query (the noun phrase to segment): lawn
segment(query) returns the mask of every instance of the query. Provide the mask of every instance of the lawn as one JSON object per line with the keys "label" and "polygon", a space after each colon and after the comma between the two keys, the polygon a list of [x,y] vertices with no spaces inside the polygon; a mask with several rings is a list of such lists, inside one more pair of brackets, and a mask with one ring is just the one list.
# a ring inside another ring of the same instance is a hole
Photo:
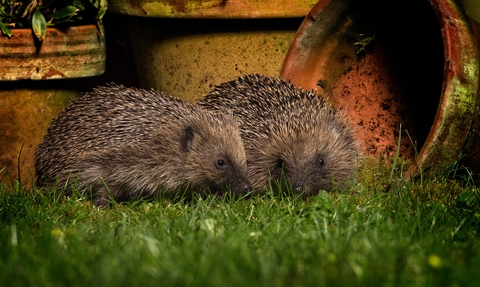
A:
{"label": "lawn", "polygon": [[435,177],[426,176],[415,181],[405,182],[402,178],[403,165],[397,163],[394,168],[388,160],[370,161],[360,172],[357,179],[345,190],[320,193],[316,196],[306,199],[269,193],[246,199],[219,198],[210,196],[189,201],[167,198],[158,198],[154,200],[121,203],[99,210],[93,207],[88,199],[77,197],[64,198],[61,194],[46,196],[34,189],[27,190],[17,183],[0,185],[0,286],[273,286],[480,286],[480,194],[465,172],[462,176],[452,174],[458,170],[451,169]]}

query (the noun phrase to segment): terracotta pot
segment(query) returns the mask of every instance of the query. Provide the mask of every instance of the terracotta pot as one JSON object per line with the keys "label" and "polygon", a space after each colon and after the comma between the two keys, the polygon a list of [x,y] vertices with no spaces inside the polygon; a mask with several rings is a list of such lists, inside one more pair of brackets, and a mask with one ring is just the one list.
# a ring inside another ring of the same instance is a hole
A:
{"label": "terracotta pot", "polygon": [[69,102],[88,86],[88,81],[87,77],[102,74],[105,68],[105,49],[104,38],[99,34],[96,25],[73,27],[66,30],[48,29],[46,39],[40,46],[34,43],[31,31],[27,29],[15,29],[13,38],[0,37],[0,61],[2,66],[0,70],[0,142],[0,177],[1,181],[20,179],[24,184],[30,182],[34,173],[34,150],[41,141],[51,121],[65,106]]}
{"label": "terracotta pot", "polygon": [[155,17],[194,18],[246,18],[301,17],[305,16],[316,1],[308,0],[272,1],[231,0],[227,1],[223,0],[211,1],[185,0],[144,0],[130,1],[110,0],[108,11],[125,15]]}
{"label": "terracotta pot", "polygon": [[291,1],[278,5],[278,1],[213,1],[209,2],[164,0],[160,1],[143,1],[127,2],[114,0],[109,2],[109,11],[126,15],[147,16],[125,18],[129,42],[140,83],[143,88],[154,88],[187,100],[194,101],[211,90],[213,86],[241,75],[255,72],[270,75],[278,75],[290,43],[303,18],[315,3],[315,0],[301,1]]}
{"label": "terracotta pot", "polygon": [[30,79],[34,80],[47,79],[74,78],[92,76],[103,74],[105,70],[105,51],[104,38],[101,34],[96,25],[87,25],[83,26],[70,27],[63,30],[55,28],[48,28],[45,40],[41,42],[36,41],[33,36],[31,29],[14,29],[14,35],[10,38],[4,36],[0,38],[0,61],[2,64],[2,68],[0,72],[0,80],[13,80]]}
{"label": "terracotta pot", "polygon": [[164,91],[185,100],[194,101],[210,91],[213,86],[237,77],[241,75],[255,72],[270,75],[278,75],[290,43],[302,19],[264,19],[260,20],[244,19],[239,20],[227,19],[151,19],[137,18],[128,25],[132,54],[141,86],[146,89],[153,88]]}
{"label": "terracotta pot", "polygon": [[478,50],[470,24],[463,12],[450,0],[432,0],[428,1],[408,0],[398,4],[377,0],[368,1],[352,0],[320,0],[310,12],[298,31],[285,59],[281,76],[305,88],[313,88],[347,111],[349,117],[358,130],[358,136],[364,143],[364,150],[367,155],[377,156],[383,153],[393,156],[396,149],[400,126],[402,127],[401,156],[409,158],[416,163],[409,170],[408,175],[424,170],[440,170],[453,163],[459,156],[471,131],[478,94],[479,64]]}

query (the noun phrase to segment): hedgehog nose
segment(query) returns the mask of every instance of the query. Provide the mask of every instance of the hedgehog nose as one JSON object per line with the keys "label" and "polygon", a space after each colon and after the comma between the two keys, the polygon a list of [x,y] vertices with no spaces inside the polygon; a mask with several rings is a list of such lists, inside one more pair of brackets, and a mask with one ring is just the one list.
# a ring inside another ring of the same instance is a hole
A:
{"label": "hedgehog nose", "polygon": [[252,187],[250,184],[245,184],[242,190],[241,191],[242,194],[246,194],[250,192],[250,190],[251,192],[253,188]]}
{"label": "hedgehog nose", "polygon": [[303,192],[304,190],[304,186],[303,182],[298,182],[295,184],[293,189],[296,194],[299,194]]}

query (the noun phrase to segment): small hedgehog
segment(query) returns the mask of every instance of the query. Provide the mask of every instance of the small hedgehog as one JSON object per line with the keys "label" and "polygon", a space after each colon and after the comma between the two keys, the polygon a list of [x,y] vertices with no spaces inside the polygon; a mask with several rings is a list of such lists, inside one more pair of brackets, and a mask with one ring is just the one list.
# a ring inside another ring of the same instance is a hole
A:
{"label": "small hedgehog", "polygon": [[159,92],[113,85],[99,87],[73,101],[51,124],[43,141],[37,148],[35,156],[35,166],[38,186],[51,187],[57,185],[66,188],[65,192],[68,196],[74,187],[84,194],[92,192],[94,206],[103,206],[107,204],[110,197],[120,201],[150,197],[161,190],[167,194],[181,194],[187,190],[201,193],[207,190],[214,193],[223,193],[229,189],[235,194],[241,195],[248,192],[251,188],[246,167],[246,157],[237,122],[232,115],[221,113],[215,114],[200,107],[168,96]]}
{"label": "small hedgehog", "polygon": [[196,104],[211,110],[224,112],[228,110],[236,115],[245,147],[250,180],[254,189],[261,192],[273,182],[272,187],[281,186],[292,189],[296,193],[313,194],[321,190],[329,191],[335,187],[342,188],[355,173],[359,148],[352,129],[343,113],[338,112],[313,91],[307,91],[299,88],[278,78],[263,76],[254,73],[219,85]]}

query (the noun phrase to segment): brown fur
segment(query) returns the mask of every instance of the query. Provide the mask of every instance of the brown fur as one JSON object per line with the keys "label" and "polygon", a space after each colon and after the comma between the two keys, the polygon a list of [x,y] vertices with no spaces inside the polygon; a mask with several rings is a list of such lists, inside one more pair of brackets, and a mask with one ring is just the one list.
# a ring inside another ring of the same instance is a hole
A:
{"label": "brown fur", "polygon": [[66,188],[67,195],[75,187],[86,195],[91,189],[95,196],[94,205],[105,206],[110,195],[117,200],[137,199],[144,196],[151,196],[160,191],[170,194],[180,194],[188,190],[202,193],[208,189],[213,192],[222,193],[230,187],[233,193],[242,194],[249,191],[250,185],[247,176],[245,152],[236,122],[231,115],[215,115],[194,105],[170,97],[162,93],[113,85],[100,87],[72,102],[52,123],[43,141],[36,150],[36,162],[37,182],[41,185],[50,187],[56,184]]}
{"label": "brown fur", "polygon": [[285,186],[291,188],[297,193],[313,194],[321,190],[330,190],[335,187],[342,188],[356,171],[359,145],[354,136],[354,132],[344,115],[338,112],[312,91],[303,90],[278,78],[263,76],[254,74],[242,77],[220,85],[198,102],[200,106],[216,111],[230,111],[235,114],[240,124],[240,129],[247,154],[247,163],[251,184],[257,191],[261,191],[273,181],[274,188],[283,176],[287,181],[279,183]]}

